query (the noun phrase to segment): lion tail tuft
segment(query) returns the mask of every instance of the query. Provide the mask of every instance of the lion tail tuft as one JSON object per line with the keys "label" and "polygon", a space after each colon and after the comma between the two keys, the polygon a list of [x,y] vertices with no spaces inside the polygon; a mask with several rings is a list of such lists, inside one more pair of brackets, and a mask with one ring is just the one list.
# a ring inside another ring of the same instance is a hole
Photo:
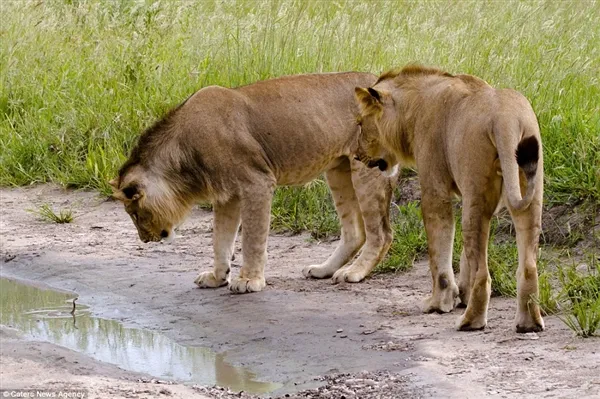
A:
{"label": "lion tail tuft", "polygon": [[[508,126],[504,126],[507,128],[500,131],[494,131],[498,150],[504,183],[505,191],[510,207],[515,210],[522,210],[527,208],[532,202],[536,188],[536,176],[538,172],[538,165],[540,158],[540,140],[535,136],[531,135],[523,138],[517,143],[515,138],[520,136],[520,132],[515,131]],[[522,196],[519,168],[522,170],[526,181],[526,193]]]}

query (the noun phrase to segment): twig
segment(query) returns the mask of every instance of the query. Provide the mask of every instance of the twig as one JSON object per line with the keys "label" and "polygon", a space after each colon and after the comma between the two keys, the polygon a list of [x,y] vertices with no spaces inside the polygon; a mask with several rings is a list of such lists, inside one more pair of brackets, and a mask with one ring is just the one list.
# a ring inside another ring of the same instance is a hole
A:
{"label": "twig", "polygon": [[72,302],[73,306],[73,307],[70,313],[73,315],[75,314],[76,308],[76,300],[79,298],[74,298]]}

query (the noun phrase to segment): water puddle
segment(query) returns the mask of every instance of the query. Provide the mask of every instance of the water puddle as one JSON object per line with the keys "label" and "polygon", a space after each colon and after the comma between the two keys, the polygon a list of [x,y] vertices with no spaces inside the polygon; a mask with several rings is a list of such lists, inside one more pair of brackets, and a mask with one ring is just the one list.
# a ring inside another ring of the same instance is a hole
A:
{"label": "water puddle", "polygon": [[256,381],[255,374],[244,368],[231,366],[224,359],[224,354],[215,353],[205,348],[184,346],[180,345],[163,335],[147,330],[126,327],[117,321],[93,317],[88,307],[77,303],[75,313],[71,314],[74,295],[35,287],[4,278],[0,278],[0,323],[18,329],[31,339],[50,342],[85,354],[95,359],[116,365],[124,369],[148,374],[157,378],[170,379],[206,385],[215,385],[227,387],[233,390],[259,394],[272,392],[282,386],[278,384]]}

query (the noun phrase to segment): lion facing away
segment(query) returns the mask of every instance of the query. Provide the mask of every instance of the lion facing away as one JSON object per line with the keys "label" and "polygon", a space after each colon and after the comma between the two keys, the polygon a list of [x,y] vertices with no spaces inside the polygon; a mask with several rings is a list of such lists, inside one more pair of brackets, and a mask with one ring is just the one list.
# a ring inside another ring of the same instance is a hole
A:
{"label": "lion facing away", "polygon": [[[353,158],[359,129],[356,120],[358,110],[354,98],[354,87],[372,85],[377,76],[364,73],[332,73],[289,76],[260,82],[234,89],[212,86],[201,89],[142,134],[137,145],[115,179],[111,182],[114,192],[113,197],[123,202],[137,229],[140,239],[145,242],[172,238],[174,228],[179,225],[194,203],[201,200],[212,202],[214,207],[214,228],[213,232],[214,270],[201,273],[194,282],[200,287],[218,287],[229,284],[231,291],[238,293],[261,291],[265,286],[264,272],[272,195],[277,185],[302,185],[314,179],[324,172],[342,225],[341,240],[335,251],[323,264],[306,267],[303,272],[306,277],[324,278],[333,276],[333,281],[360,282],[382,258],[391,244],[392,234],[388,216],[392,190],[392,180],[383,176],[379,170],[371,170]],[[243,226],[242,233],[243,264],[238,277],[230,278],[230,263],[240,222]],[[362,248],[360,256],[350,265],[343,267]]]}
{"label": "lion facing away", "polygon": [[[543,331],[544,324],[535,298],[538,294],[537,260],[543,196],[543,165],[540,133],[536,117],[529,102],[517,91],[506,89],[495,89],[479,78],[468,75],[451,75],[436,69],[408,65],[405,69],[386,72],[370,87],[355,88],[355,94],[361,110],[362,128],[357,157],[370,166],[378,165],[382,169],[394,164],[416,165],[422,192],[422,208],[428,243],[429,260],[433,283],[433,292],[426,305],[426,311],[448,312],[454,308],[456,295],[467,308],[458,325],[459,330],[476,330],[486,327],[488,305],[491,292],[491,280],[487,263],[487,251],[491,218],[503,199],[515,224],[519,259],[517,275],[517,304],[516,327],[518,332]],[[462,196],[462,225],[464,248],[461,255],[458,287],[455,282],[451,263],[454,233],[452,199],[455,195]]]}

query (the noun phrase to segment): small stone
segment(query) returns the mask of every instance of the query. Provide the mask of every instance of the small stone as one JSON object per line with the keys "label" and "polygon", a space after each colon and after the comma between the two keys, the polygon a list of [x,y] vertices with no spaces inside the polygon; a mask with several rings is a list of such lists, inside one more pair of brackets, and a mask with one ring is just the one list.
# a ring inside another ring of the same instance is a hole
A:
{"label": "small stone", "polygon": [[518,339],[521,340],[535,340],[539,339],[539,335],[538,334],[534,332],[529,332],[531,333],[526,333],[518,336]]}
{"label": "small stone", "polygon": [[345,330],[342,329],[339,329],[335,332],[340,333],[341,333]]}

